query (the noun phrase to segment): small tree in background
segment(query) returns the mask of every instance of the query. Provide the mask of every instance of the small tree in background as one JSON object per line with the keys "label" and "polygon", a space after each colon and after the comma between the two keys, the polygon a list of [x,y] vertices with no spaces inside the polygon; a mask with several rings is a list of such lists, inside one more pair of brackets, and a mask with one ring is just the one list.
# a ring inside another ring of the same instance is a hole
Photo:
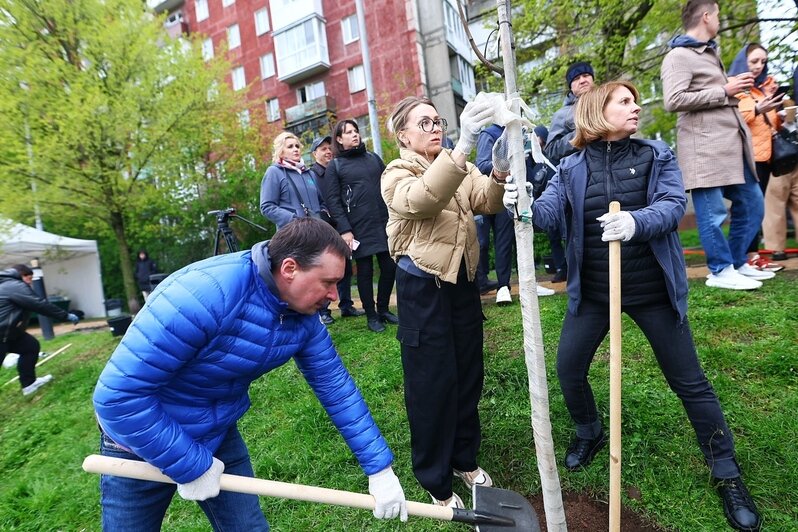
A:
{"label": "small tree in background", "polygon": [[36,208],[50,227],[75,236],[112,239],[125,296],[132,311],[138,309],[138,291],[132,274],[133,244],[162,241],[165,249],[176,246],[197,250],[198,228],[209,225],[191,209],[224,185],[229,176],[242,175],[263,160],[259,123],[251,118],[245,127],[239,114],[245,107],[243,92],[233,94],[224,80],[228,68],[223,59],[203,62],[198,43],[167,38],[161,20],[149,13],[143,3],[135,0],[21,2],[0,0],[0,115],[5,126],[0,132],[0,213],[30,224]]}

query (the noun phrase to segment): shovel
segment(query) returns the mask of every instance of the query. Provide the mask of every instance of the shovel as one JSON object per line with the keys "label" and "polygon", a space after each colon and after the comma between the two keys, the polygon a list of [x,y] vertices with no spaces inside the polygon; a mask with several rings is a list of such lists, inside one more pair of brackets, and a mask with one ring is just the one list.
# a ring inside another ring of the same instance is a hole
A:
{"label": "shovel", "polygon": [[[407,506],[408,515],[473,524],[479,532],[540,532],[539,522],[535,511],[526,499],[518,493],[504,489],[475,486],[473,492],[474,510],[457,509],[441,506],[408,501]],[[329,504],[354,508],[373,510],[375,503],[371,495],[227,474],[222,474],[220,482],[222,490],[242,493]],[[165,483],[175,483],[172,479],[164,475],[155,467],[145,462],[90,454],[83,462],[83,469],[87,472]]]}

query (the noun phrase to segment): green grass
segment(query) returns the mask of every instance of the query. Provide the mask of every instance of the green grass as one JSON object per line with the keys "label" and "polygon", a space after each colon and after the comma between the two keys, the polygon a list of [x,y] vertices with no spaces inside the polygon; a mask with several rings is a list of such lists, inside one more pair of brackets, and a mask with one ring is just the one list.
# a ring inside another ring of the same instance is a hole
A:
{"label": "green grass", "polygon": [[[798,454],[793,450],[798,437],[798,338],[795,302],[798,298],[798,274],[787,270],[756,292],[744,293],[708,289],[699,281],[691,282],[690,319],[704,369],[716,389],[736,439],[738,457],[747,482],[765,519],[765,531],[798,530]],[[119,339],[103,332],[66,334],[43,345],[50,352],[71,341],[72,347],[40,368],[40,373],[53,373],[56,380],[31,398],[23,398],[16,383],[0,388],[0,477],[0,530],[100,530],[98,478],[80,470],[83,457],[98,450],[98,435],[91,407],[91,395],[96,379]],[[641,496],[632,500],[624,495],[623,503],[669,529],[689,531],[726,530],[725,520],[691,428],[677,398],[668,390],[644,336],[624,317],[623,352],[623,488],[639,488]],[[363,492],[368,482],[294,365],[289,363],[254,383],[251,390],[253,407],[240,423],[258,477]],[[499,486],[530,495],[541,491],[533,447],[526,373],[523,359],[520,309],[517,304],[509,307],[486,306],[486,382],[481,407],[484,436],[480,461]],[[329,328],[344,360],[361,389],[396,456],[395,468],[409,499],[428,502],[410,469],[409,438],[402,396],[402,373],[395,327],[380,335],[367,332],[363,318],[339,320]],[[409,526],[375,521],[367,511],[264,498],[263,507],[275,531],[432,530],[469,530],[466,526],[412,518]],[[540,299],[555,448],[559,462],[573,432],[554,373],[554,357],[566,300],[562,295]],[[586,471],[571,474],[560,468],[562,488],[606,498],[609,483],[606,450]],[[163,529],[187,531],[210,529],[198,506],[175,497]],[[608,343],[604,342],[591,369],[591,379],[604,421],[608,425]],[[14,369],[0,370],[3,383],[15,375]],[[457,482],[456,491],[467,500],[469,493]]]}

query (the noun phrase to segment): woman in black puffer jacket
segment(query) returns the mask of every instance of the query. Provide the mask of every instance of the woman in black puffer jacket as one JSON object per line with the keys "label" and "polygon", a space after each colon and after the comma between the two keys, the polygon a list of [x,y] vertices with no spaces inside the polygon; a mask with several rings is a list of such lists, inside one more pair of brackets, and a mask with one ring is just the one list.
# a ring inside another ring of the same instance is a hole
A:
{"label": "woman in black puffer jacket", "polygon": [[[326,170],[325,177],[326,196],[329,201],[328,207],[339,232],[352,249],[357,268],[357,282],[360,298],[367,317],[368,328],[377,333],[385,330],[383,323],[398,324],[398,318],[389,311],[389,301],[395,278],[395,264],[388,252],[386,228],[388,217],[387,208],[382,198],[380,186],[380,179],[385,166],[379,156],[367,150],[360,137],[357,123],[352,120],[342,120],[336,124],[333,136],[333,149],[335,157]],[[373,259],[376,255],[380,270],[375,308],[373,288]]]}

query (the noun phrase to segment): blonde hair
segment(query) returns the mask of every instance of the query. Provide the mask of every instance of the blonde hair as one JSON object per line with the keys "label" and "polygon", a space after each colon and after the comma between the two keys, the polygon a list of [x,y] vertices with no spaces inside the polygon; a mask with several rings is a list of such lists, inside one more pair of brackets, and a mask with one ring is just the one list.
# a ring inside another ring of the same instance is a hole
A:
{"label": "blonde hair", "polygon": [[387,128],[389,132],[393,134],[399,147],[404,148],[408,147],[398,138],[398,133],[406,128],[407,119],[412,110],[421,105],[429,105],[435,107],[431,100],[425,97],[409,96],[400,101],[395,107],[387,122]]}
{"label": "blonde hair", "polygon": [[576,148],[581,150],[591,142],[604,138],[615,132],[615,128],[604,118],[604,110],[610,99],[613,92],[620,87],[625,87],[631,92],[636,103],[639,99],[639,92],[631,82],[620,80],[605,83],[592,88],[578,99],[574,112],[575,136],[570,142]]}
{"label": "blonde hair", "polygon": [[284,131],[275,138],[273,142],[272,160],[275,164],[281,159],[281,155],[286,143],[289,139],[295,139],[299,142],[301,150],[302,145],[301,140],[294,134],[288,131]]}

